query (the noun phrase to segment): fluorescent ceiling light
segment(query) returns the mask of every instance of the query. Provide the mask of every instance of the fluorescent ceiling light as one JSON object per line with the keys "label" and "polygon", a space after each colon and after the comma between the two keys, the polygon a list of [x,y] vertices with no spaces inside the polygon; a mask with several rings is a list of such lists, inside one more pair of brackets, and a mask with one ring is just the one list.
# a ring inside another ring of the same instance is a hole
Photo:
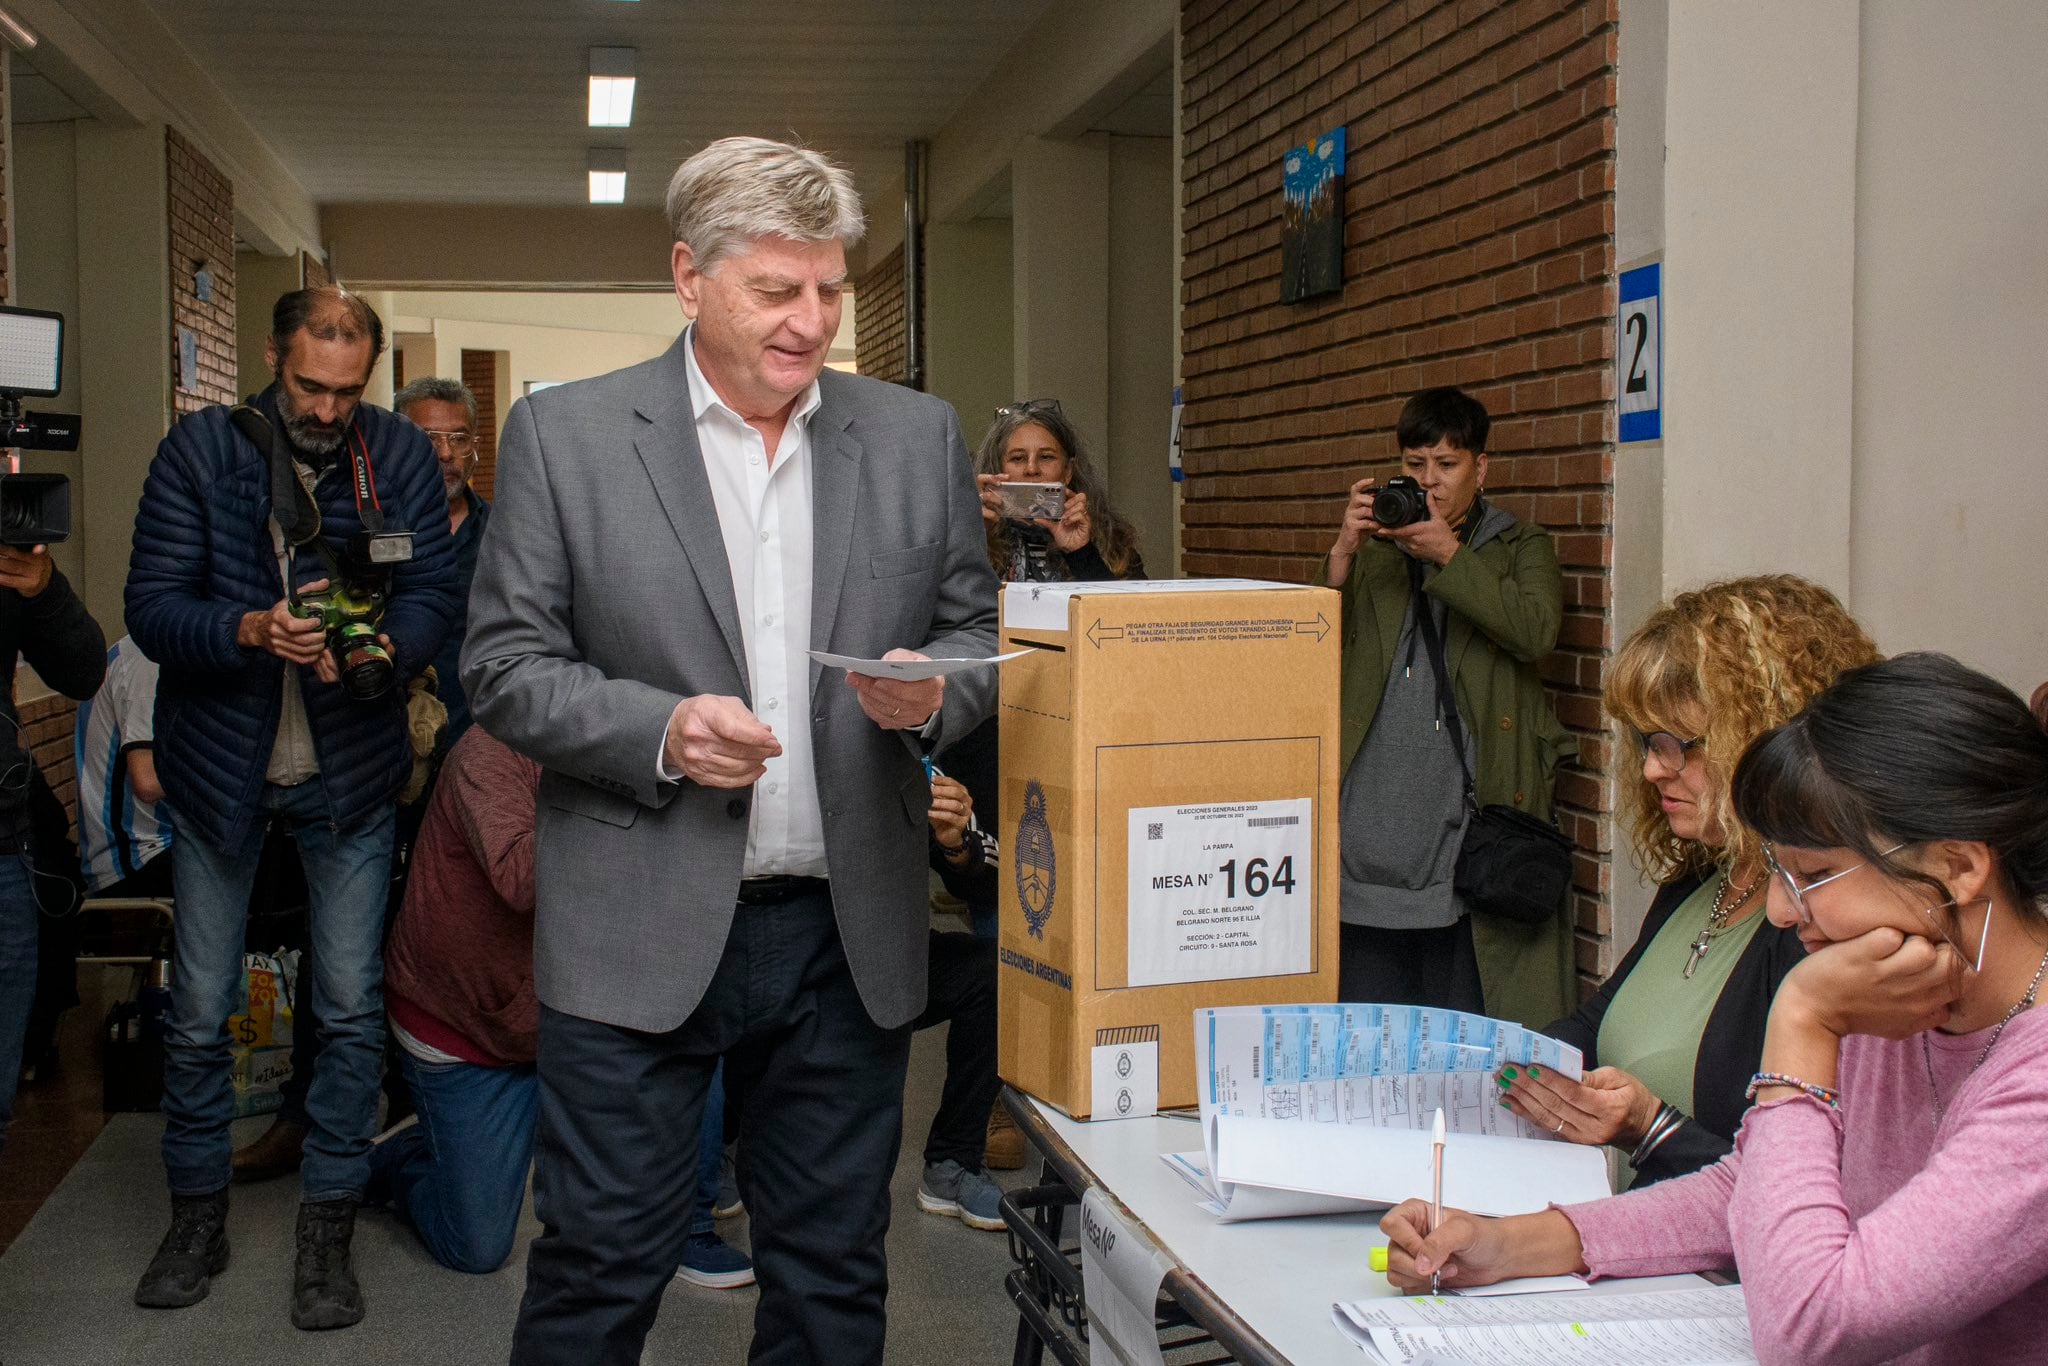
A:
{"label": "fluorescent ceiling light", "polygon": [[588,124],[592,127],[628,127],[631,123],[635,84],[634,67],[635,49],[628,47],[594,47],[589,50],[589,83]]}
{"label": "fluorescent ceiling light", "polygon": [[7,9],[0,9],[0,34],[23,51],[33,50],[38,44],[37,35]]}
{"label": "fluorescent ceiling light", "polygon": [[620,149],[591,149],[588,156],[589,201],[594,204],[623,203],[625,198],[626,172],[625,152]]}

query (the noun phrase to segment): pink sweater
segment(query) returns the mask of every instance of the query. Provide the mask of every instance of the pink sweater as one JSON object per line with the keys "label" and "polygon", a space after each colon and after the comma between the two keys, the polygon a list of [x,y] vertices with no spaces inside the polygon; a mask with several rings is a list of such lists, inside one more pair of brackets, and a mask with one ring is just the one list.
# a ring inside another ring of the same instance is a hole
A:
{"label": "pink sweater", "polygon": [[2015,1017],[1981,1069],[1969,1070],[1991,1034],[1927,1035],[1945,1112],[1937,1135],[1923,1041],[1851,1036],[1841,1047],[1841,1113],[1801,1096],[1749,1111],[1730,1157],[1708,1169],[1617,1198],[1563,1208],[1581,1236],[1588,1267],[1597,1275],[1626,1277],[1739,1267],[1757,1356],[1763,1363],[1968,1363],[1974,1366],[2048,1362],[2048,1004]]}

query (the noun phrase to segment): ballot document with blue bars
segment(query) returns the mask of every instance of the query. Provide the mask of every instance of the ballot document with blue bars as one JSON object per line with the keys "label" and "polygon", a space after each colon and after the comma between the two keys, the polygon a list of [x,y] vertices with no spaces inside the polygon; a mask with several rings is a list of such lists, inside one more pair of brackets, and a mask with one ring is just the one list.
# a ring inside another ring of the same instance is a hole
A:
{"label": "ballot document with blue bars", "polygon": [[1313,1123],[1425,1128],[1441,1106],[1451,1132],[1549,1138],[1501,1105],[1493,1074],[1504,1065],[1549,1067],[1575,1080],[1583,1076],[1583,1058],[1578,1049],[1509,1021],[1438,1008],[1379,1004],[1305,1004],[1198,1009],[1195,1014],[1197,1076],[1204,1120],[1217,1113]]}

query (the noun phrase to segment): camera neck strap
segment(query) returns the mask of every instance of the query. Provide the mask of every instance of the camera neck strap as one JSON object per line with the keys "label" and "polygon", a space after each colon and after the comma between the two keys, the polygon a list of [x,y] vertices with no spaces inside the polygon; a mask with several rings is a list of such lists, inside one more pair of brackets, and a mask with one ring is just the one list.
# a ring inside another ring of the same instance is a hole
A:
{"label": "camera neck strap", "polygon": [[353,445],[345,444],[349,450],[353,490],[359,518],[364,529],[374,535],[384,531],[384,520],[375,485],[374,474],[366,444],[352,415],[347,434]]}
{"label": "camera neck strap", "polygon": [[1447,730],[1463,777],[1466,802],[1473,811],[1478,810],[1475,781],[1467,758],[1463,727],[1445,657],[1444,642],[1437,626],[1434,602],[1423,588],[1422,562],[1410,560],[1411,612],[1414,630],[1422,639],[1436,687],[1439,730]]}

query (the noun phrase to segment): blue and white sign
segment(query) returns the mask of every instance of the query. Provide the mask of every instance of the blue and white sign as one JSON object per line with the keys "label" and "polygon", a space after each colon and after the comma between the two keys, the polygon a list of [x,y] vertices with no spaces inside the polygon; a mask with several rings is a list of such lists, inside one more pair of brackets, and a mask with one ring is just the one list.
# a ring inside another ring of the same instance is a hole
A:
{"label": "blue and white sign", "polygon": [[1661,317],[1661,263],[1654,262],[1622,271],[1619,277],[1616,361],[1616,390],[1619,412],[1619,441],[1624,443],[1661,440],[1662,430]]}

